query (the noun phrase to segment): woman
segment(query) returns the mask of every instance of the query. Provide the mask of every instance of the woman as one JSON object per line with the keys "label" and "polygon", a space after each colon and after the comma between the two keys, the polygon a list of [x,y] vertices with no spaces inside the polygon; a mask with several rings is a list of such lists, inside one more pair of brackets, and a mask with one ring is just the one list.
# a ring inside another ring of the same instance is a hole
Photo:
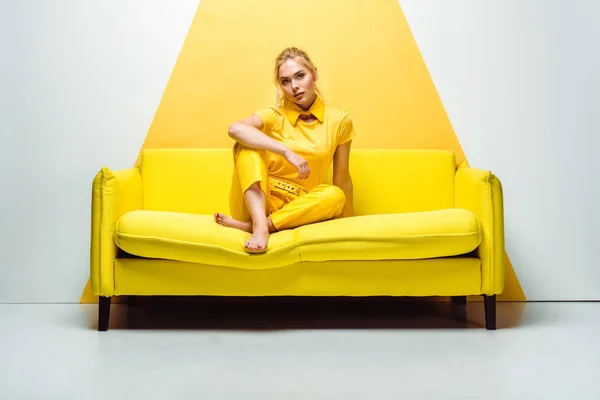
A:
{"label": "woman", "polygon": [[[353,189],[349,169],[349,157],[351,142],[355,135],[352,120],[346,112],[325,104],[316,84],[318,77],[317,70],[308,55],[298,48],[292,47],[283,50],[276,60],[274,73],[278,94],[278,107],[263,109],[240,121],[230,125],[228,133],[236,142],[234,146],[234,171],[230,197],[231,217],[215,212],[215,221],[224,226],[240,229],[253,234],[245,244],[246,251],[253,253],[266,252],[269,233],[339,217],[353,216]],[[333,185],[324,184],[329,167],[333,161]]]}

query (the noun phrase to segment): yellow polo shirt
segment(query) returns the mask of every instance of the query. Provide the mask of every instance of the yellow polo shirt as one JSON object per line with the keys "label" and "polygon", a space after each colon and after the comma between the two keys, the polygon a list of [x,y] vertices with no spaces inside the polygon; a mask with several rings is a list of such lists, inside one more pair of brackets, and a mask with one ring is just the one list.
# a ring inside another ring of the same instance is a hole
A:
{"label": "yellow polo shirt", "polygon": [[[324,182],[334,154],[337,147],[353,139],[356,135],[351,118],[345,111],[325,104],[320,96],[318,96],[309,110],[305,111],[295,104],[287,101],[283,106],[263,109],[255,112],[263,121],[262,132],[285,145],[308,162],[311,172],[308,178],[304,180],[297,180],[298,170],[282,156],[275,153],[268,152],[267,164],[269,175],[297,184],[304,190],[308,191]],[[299,118],[300,114],[313,114],[317,119],[312,122],[307,122]]]}

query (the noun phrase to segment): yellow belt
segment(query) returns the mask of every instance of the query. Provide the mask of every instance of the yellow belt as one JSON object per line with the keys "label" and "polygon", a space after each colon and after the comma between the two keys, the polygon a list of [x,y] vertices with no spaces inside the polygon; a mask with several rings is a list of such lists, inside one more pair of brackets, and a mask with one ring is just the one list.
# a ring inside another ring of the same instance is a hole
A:
{"label": "yellow belt", "polygon": [[269,176],[269,181],[272,182],[274,187],[299,196],[301,192],[302,193],[306,194],[307,192],[298,185],[282,180]]}

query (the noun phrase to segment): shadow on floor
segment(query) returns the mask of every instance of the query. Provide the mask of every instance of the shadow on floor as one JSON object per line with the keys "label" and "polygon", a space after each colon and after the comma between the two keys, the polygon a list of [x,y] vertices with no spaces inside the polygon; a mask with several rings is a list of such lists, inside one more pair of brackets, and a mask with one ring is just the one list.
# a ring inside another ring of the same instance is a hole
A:
{"label": "shadow on floor", "polygon": [[[125,329],[222,330],[270,331],[277,330],[328,329],[485,329],[483,302],[468,302],[467,306],[458,306],[446,301],[426,301],[422,299],[390,297],[265,297],[261,298],[213,297],[143,297],[136,297],[135,305],[121,304],[112,304],[109,329]],[[515,327],[521,323],[521,317],[526,303],[513,302],[509,303],[497,303],[497,329]],[[97,329],[97,307],[88,308],[88,328]]]}

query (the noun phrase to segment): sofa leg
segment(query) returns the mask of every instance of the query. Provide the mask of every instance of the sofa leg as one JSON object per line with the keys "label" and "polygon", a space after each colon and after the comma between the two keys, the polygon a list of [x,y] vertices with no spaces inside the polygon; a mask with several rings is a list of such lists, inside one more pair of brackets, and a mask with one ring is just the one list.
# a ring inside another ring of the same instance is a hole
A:
{"label": "sofa leg", "polygon": [[496,330],[496,295],[488,296],[483,294],[484,298],[485,317],[486,323],[486,330]]}
{"label": "sofa leg", "polygon": [[459,322],[462,325],[466,324],[467,318],[466,296],[452,296],[451,299],[452,300],[451,305],[451,310],[450,314],[452,319]]}
{"label": "sofa leg", "polygon": [[99,296],[99,306],[98,327],[98,331],[108,331],[110,313],[111,297]]}

